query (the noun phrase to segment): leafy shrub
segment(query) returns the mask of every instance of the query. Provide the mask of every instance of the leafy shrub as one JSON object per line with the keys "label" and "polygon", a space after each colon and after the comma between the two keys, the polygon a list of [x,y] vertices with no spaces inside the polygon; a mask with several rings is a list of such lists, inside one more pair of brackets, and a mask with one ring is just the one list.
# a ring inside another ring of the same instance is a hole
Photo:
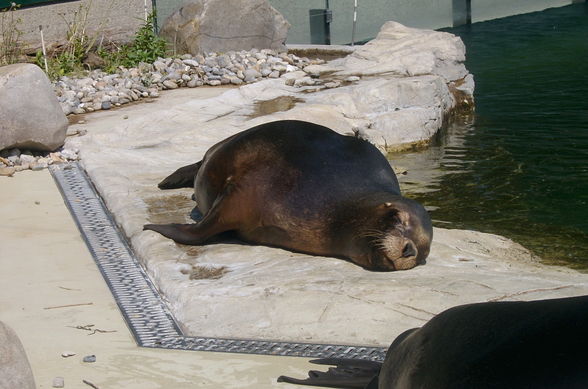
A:
{"label": "leafy shrub", "polygon": [[105,60],[106,64],[104,70],[111,73],[116,71],[119,66],[130,67],[136,67],[140,62],[150,63],[154,62],[157,58],[166,56],[166,41],[155,34],[154,29],[155,13],[151,13],[148,17],[144,25],[137,32],[132,43],[121,47],[113,51],[100,50],[98,54]]}

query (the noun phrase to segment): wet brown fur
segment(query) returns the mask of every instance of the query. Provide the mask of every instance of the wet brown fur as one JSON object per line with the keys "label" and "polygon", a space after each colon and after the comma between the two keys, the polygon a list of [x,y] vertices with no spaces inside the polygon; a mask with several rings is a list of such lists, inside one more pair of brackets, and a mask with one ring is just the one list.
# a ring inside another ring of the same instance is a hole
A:
{"label": "wet brown fur", "polygon": [[301,121],[279,121],[258,126],[237,134],[217,144],[207,151],[202,161],[179,169],[160,183],[159,188],[166,189],[194,186],[198,209],[205,217],[197,224],[146,225],[144,229],[156,231],[180,243],[200,245],[223,231],[236,231],[240,238],[248,242],[280,247],[306,253],[347,258],[366,269],[375,270],[399,270],[411,268],[424,261],[428,254],[432,237],[432,229],[428,214],[420,204],[401,196],[397,180],[387,160],[374,146],[360,139],[341,135],[325,127]]}

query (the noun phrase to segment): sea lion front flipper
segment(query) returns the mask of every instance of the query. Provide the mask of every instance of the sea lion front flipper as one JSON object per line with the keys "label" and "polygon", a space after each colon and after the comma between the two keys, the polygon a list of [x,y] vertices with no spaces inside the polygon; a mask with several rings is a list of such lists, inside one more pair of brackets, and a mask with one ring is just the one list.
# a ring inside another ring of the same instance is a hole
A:
{"label": "sea lion front flipper", "polygon": [[165,189],[190,188],[194,186],[194,179],[203,161],[199,161],[199,162],[179,168],[173,173],[161,181],[157,186],[161,189]]}
{"label": "sea lion front flipper", "polygon": [[311,363],[327,365],[334,365],[337,367],[331,367],[325,372],[316,371],[312,370],[308,372],[309,377],[303,380],[285,376],[280,376],[277,381],[301,385],[305,385],[325,387],[357,389],[377,388],[377,377],[382,363],[370,361],[334,358],[311,360]]}

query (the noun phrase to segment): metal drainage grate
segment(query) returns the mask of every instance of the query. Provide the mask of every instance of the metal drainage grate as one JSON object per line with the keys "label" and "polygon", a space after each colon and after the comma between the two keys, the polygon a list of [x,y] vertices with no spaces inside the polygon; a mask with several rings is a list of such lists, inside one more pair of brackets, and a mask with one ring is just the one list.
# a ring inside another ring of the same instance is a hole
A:
{"label": "metal drainage grate", "polygon": [[135,257],[133,252],[97,193],[89,178],[78,163],[50,165],[50,170],[73,217],[99,269],[102,274],[139,346],[159,348],[272,355],[294,356],[320,358],[353,358],[383,361],[386,352],[385,348],[342,345],[281,342],[253,339],[236,339],[187,336],[183,335],[173,316],[144,270]]}

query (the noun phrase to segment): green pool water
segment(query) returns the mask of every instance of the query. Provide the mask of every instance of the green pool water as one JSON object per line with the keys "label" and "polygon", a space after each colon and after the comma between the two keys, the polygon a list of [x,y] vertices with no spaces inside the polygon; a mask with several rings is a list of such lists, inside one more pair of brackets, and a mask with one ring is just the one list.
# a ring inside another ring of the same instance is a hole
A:
{"label": "green pool water", "polygon": [[435,225],[450,228],[465,228],[504,235],[524,245],[549,263],[561,264],[588,271],[588,4],[582,3],[561,8],[485,22],[448,30],[462,38],[467,48],[467,67],[476,79],[476,110],[473,115],[460,117],[439,135],[430,148],[424,151],[391,156],[393,164],[407,168],[408,174],[400,178],[405,192],[423,203],[430,209]]}

